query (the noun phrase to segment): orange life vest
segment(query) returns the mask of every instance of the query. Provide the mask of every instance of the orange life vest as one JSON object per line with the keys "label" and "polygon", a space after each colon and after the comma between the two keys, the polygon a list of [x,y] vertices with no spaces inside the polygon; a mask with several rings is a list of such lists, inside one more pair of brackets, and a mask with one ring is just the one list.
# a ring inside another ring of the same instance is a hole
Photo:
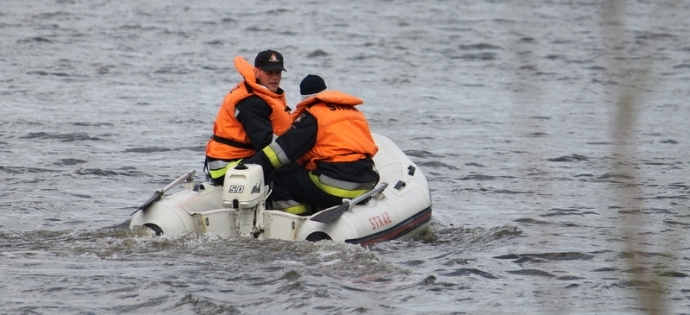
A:
{"label": "orange life vest", "polygon": [[374,156],[378,149],[373,139],[365,117],[355,106],[364,103],[361,99],[342,92],[331,90],[326,90],[313,97],[316,99],[308,99],[299,104],[293,117],[298,118],[305,109],[316,118],[318,127],[316,142],[312,148],[297,161],[310,171],[316,169],[316,161],[335,162],[351,162]]}
{"label": "orange life vest", "polygon": [[208,142],[206,148],[206,155],[216,159],[231,160],[248,157],[256,152],[251,146],[249,138],[241,124],[235,117],[235,106],[242,100],[252,95],[256,95],[262,98],[272,109],[270,117],[274,134],[281,135],[288,130],[292,122],[284,93],[278,94],[272,92],[265,87],[257,84],[253,68],[243,57],[237,56],[234,60],[235,67],[245,80],[236,85],[225,97],[217,116],[213,129],[214,135],[239,144],[235,145],[225,144],[211,138]]}

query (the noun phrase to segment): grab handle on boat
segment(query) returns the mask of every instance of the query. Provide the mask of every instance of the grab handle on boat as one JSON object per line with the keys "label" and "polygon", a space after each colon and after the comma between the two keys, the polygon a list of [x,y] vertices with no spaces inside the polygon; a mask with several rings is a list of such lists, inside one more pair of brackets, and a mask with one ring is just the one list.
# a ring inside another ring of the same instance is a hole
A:
{"label": "grab handle on boat", "polygon": [[343,199],[343,203],[339,205],[323,210],[311,217],[309,220],[324,223],[330,223],[336,220],[346,211],[351,209],[353,205],[357,204],[362,201],[385,189],[389,184],[386,182],[381,182],[375,187],[369,191],[359,196],[352,199]]}
{"label": "grab handle on boat", "polygon": [[185,180],[191,181],[191,177],[197,172],[195,170],[191,170],[178,178],[163,188],[155,191],[151,198],[150,198],[143,204],[134,211],[130,216],[135,214],[138,210],[144,210],[152,204],[157,201],[168,191],[180,183]]}

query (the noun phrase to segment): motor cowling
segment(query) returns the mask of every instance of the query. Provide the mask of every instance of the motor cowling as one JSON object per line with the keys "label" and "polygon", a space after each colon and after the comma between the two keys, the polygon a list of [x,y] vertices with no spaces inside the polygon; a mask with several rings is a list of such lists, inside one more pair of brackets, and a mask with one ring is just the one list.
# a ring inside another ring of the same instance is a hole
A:
{"label": "motor cowling", "polygon": [[224,208],[241,209],[253,208],[263,201],[265,190],[267,189],[263,182],[263,171],[260,165],[252,164],[244,164],[240,163],[234,167],[227,170],[224,180],[222,197]]}

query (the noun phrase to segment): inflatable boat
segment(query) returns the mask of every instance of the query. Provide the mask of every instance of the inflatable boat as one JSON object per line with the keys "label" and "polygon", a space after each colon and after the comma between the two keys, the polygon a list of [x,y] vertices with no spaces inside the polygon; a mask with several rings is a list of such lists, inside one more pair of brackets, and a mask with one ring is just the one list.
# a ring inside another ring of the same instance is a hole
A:
{"label": "inflatable boat", "polygon": [[[379,149],[373,159],[380,176],[378,185],[365,194],[353,199],[344,199],[342,204],[321,211],[311,216],[299,216],[276,210],[267,210],[265,201],[270,193],[269,187],[264,183],[261,166],[250,164],[240,164],[227,171],[223,185],[212,185],[207,182],[195,183],[193,179],[194,171],[186,173],[165,187],[156,191],[152,197],[135,211],[129,225],[130,229],[143,229],[152,235],[175,235],[192,232],[201,233],[212,233],[226,237],[249,237],[261,239],[302,240],[312,241],[331,240],[367,246],[381,241],[410,239],[424,232],[428,227],[432,214],[429,186],[423,173],[400,149],[394,142],[385,136],[373,134]],[[166,196],[167,191],[186,181],[185,189]]]}

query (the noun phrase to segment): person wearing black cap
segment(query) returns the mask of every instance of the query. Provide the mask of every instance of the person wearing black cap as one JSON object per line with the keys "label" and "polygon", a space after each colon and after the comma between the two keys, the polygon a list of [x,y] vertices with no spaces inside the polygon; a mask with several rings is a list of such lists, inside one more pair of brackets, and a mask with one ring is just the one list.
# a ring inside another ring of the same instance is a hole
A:
{"label": "person wearing black cap", "polygon": [[214,123],[213,134],[206,147],[205,171],[212,183],[218,185],[222,184],[227,168],[236,165],[243,158],[250,156],[271,143],[275,137],[284,133],[291,125],[290,109],[287,105],[285,94],[280,85],[282,74],[285,70],[283,57],[279,52],[272,50],[266,50],[257,54],[253,67],[241,56],[235,57],[234,62],[236,69],[243,78],[225,97]]}
{"label": "person wearing black cap", "polygon": [[343,198],[354,198],[366,192],[375,186],[379,179],[372,158],[378,149],[372,137],[366,118],[355,106],[364,103],[361,99],[345,93],[333,90],[328,90],[321,76],[309,74],[300,83],[300,91],[303,100],[297,106],[292,127],[284,134],[252,156],[246,159],[245,163],[261,164],[265,174],[273,183],[273,191],[269,198],[268,206],[298,215],[310,215],[318,211],[341,203]]}

